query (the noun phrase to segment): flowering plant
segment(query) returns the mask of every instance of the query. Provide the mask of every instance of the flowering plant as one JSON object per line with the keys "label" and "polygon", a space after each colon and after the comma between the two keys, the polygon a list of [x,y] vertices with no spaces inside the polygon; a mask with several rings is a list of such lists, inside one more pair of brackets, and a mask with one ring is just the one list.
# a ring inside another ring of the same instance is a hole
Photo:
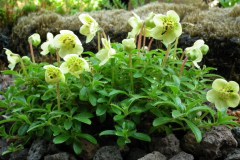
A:
{"label": "flowering plant", "polygon": [[[6,91],[0,92],[4,99],[0,102],[1,114],[5,119],[0,120],[0,124],[8,124],[12,126],[8,131],[4,125],[0,126],[0,135],[7,139],[11,139],[15,144],[24,143],[37,137],[44,138],[57,144],[64,143],[71,146],[76,154],[80,154],[85,149],[82,143],[84,139],[94,144],[98,144],[98,136],[117,136],[117,143],[120,147],[124,147],[134,139],[150,142],[152,133],[161,132],[175,132],[175,130],[191,130],[199,143],[202,138],[202,134],[211,127],[224,124],[231,126],[238,125],[233,116],[228,116],[225,110],[229,107],[236,107],[239,103],[239,87],[237,83],[232,81],[228,82],[219,76],[208,72],[215,69],[198,64],[209,49],[202,39],[197,41],[192,45],[184,50],[177,48],[178,38],[182,32],[180,21],[176,12],[168,11],[166,15],[151,13],[145,21],[135,14],[133,18],[130,18],[129,23],[133,28],[128,38],[119,43],[111,43],[103,31],[98,33],[102,35],[102,46],[96,54],[89,51],[84,53],[81,42],[72,31],[62,30],[55,36],[48,34],[48,40],[42,44],[43,56],[50,52],[49,48],[54,48],[57,63],[49,64],[45,62],[37,63],[29,60],[25,61],[18,55],[6,49],[6,53],[8,57],[10,70],[2,71],[3,74],[9,74],[14,76],[14,86],[10,86]],[[89,41],[94,37],[97,31],[97,22],[88,16],[79,16],[83,24],[81,31]],[[164,44],[166,48],[151,50],[151,44],[154,39],[159,40]],[[12,70],[21,61],[19,69]],[[215,78],[219,78],[214,81],[211,90],[211,81]],[[209,105],[207,101],[211,102],[217,106]],[[95,127],[101,124],[105,127]],[[14,139],[17,134],[18,138]]]}

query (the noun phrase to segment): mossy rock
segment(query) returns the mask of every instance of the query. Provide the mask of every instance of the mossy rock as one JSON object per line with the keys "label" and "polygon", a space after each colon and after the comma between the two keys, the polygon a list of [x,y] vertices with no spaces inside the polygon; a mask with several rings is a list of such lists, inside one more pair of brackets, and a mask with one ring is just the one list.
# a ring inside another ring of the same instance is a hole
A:
{"label": "mossy rock", "polygon": [[[156,3],[151,3],[133,10],[138,15],[143,18],[147,16],[149,12],[160,13],[165,13],[169,10],[174,10],[179,14],[183,28],[183,34],[180,38],[180,47],[187,47],[192,45],[194,41],[201,38],[205,40],[206,44],[208,44],[210,48],[210,53],[205,58],[204,63],[209,66],[215,67],[219,69],[221,74],[227,79],[232,78],[240,82],[240,76],[237,71],[239,70],[239,64],[238,60],[240,55],[240,7],[239,5],[232,8],[209,8],[205,3],[189,4],[179,4],[154,2]],[[72,16],[61,16],[55,13],[44,11],[30,14],[25,17],[21,17],[13,28],[11,37],[12,39],[12,50],[22,55],[28,52],[28,47],[27,40],[28,36],[36,32],[40,34],[44,42],[47,32],[51,32],[54,34],[58,34],[60,30],[66,29],[74,31],[79,37],[83,44],[85,51],[89,50],[95,52],[97,47],[97,41],[96,37],[90,44],[85,44],[85,37],[79,34],[79,27],[82,25],[78,18],[80,13]],[[127,22],[132,15],[132,11],[120,10],[104,10],[100,11],[92,12],[89,13],[100,25],[110,37],[112,42],[119,42],[126,37],[127,34],[131,29]]]}

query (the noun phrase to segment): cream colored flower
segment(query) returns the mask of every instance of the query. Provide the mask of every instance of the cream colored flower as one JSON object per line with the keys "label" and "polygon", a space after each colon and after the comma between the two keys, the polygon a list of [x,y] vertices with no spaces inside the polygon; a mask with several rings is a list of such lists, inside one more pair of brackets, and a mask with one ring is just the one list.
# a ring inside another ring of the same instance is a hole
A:
{"label": "cream colored flower", "polygon": [[199,68],[201,67],[197,64],[202,61],[203,55],[203,53],[206,54],[208,50],[208,46],[206,44],[205,45],[203,40],[202,40],[197,40],[193,45],[192,47],[187,47],[185,50],[186,55],[190,58],[190,61],[191,59],[195,67]]}
{"label": "cream colored flower", "polygon": [[97,58],[101,61],[99,65],[101,66],[108,62],[109,59],[113,57],[112,56],[116,54],[116,53],[115,49],[111,48],[111,45],[109,37],[108,40],[104,38],[100,39],[102,40],[102,45],[103,43],[104,48],[99,51],[96,55]]}
{"label": "cream colored flower", "polygon": [[182,33],[182,28],[180,23],[180,19],[178,15],[175,11],[171,10],[167,12],[166,15],[160,14],[156,14],[153,19],[154,23],[155,23],[155,27],[151,32],[153,38],[160,40],[162,40],[163,44],[166,46],[167,46],[176,40]]}
{"label": "cream colored flower", "polygon": [[143,25],[143,20],[141,20],[141,19],[138,15],[133,12],[132,12],[134,16],[129,19],[128,22],[131,27],[132,27],[132,31],[128,33],[128,38],[135,38],[135,36],[137,36],[141,31],[141,29]]}
{"label": "cream colored flower", "polygon": [[68,30],[62,30],[61,29],[60,34],[56,35],[53,40],[54,46],[59,49],[59,51],[58,53],[61,58],[63,58],[67,55],[70,54],[74,54],[81,55],[82,51],[83,53],[83,48],[80,40],[79,39],[72,31]]}
{"label": "cream colored flower", "polygon": [[79,17],[80,21],[84,24],[80,27],[80,33],[86,36],[86,38],[87,36],[86,43],[88,43],[93,39],[96,34],[100,29],[99,25],[98,24],[90,15],[86,14],[83,14],[79,15]]}
{"label": "cream colored flower", "polygon": [[37,33],[32,34],[30,37],[29,35],[28,41],[29,43],[36,47],[41,43],[41,39],[39,34]]}
{"label": "cream colored flower", "polygon": [[9,63],[8,67],[12,70],[13,70],[17,63],[20,62],[21,58],[18,54],[12,53],[9,49],[3,48],[6,50],[5,53],[7,55],[7,59]]}
{"label": "cream colored flower", "polygon": [[45,79],[47,83],[52,84],[56,84],[60,82],[65,82],[65,77],[61,70],[59,68],[52,65],[47,65],[42,68],[46,69],[45,74]]}
{"label": "cream colored flower", "polygon": [[52,33],[48,32],[47,35],[47,41],[43,43],[42,43],[41,47],[42,51],[39,53],[42,55],[47,55],[49,53],[55,53],[56,51],[55,47],[54,46],[53,39],[54,37]]}
{"label": "cream colored flower", "polygon": [[129,52],[136,48],[135,39],[133,38],[129,38],[131,39],[124,39],[122,42],[123,46],[125,51]]}
{"label": "cream colored flower", "polygon": [[212,88],[209,92],[208,90],[206,97],[209,102],[214,103],[216,108],[221,111],[224,110],[225,110],[229,107],[233,107],[234,108],[238,106],[240,101],[240,97],[238,93],[239,91],[239,86],[237,82],[231,81],[227,82],[226,80],[222,79],[215,79],[212,85],[213,90]]}
{"label": "cream colored flower", "polygon": [[69,73],[79,78],[79,76],[82,72],[87,71],[89,72],[90,70],[89,64],[87,62],[84,58],[80,58],[79,56],[74,54],[69,54],[71,55],[67,55],[63,58],[65,62],[62,63],[60,67],[60,68],[64,74],[67,73]]}

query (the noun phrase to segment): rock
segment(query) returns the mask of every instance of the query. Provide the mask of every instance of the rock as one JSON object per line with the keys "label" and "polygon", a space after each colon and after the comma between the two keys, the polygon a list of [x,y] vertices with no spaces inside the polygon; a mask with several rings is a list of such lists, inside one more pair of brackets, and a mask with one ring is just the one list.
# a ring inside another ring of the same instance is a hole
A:
{"label": "rock", "polygon": [[182,144],[183,151],[184,150],[190,153],[199,157],[201,157],[204,159],[209,159],[213,160],[221,157],[224,156],[226,150],[230,150],[232,148],[237,147],[238,144],[236,140],[231,132],[227,127],[223,126],[217,126],[219,127],[214,127],[204,135],[203,139],[201,143],[197,143],[195,139],[193,134],[189,134],[189,133],[185,135]]}
{"label": "rock", "polygon": [[175,155],[181,151],[180,147],[180,143],[178,139],[176,138],[174,134],[171,134],[163,138],[156,137],[152,139],[151,146],[152,147],[151,150],[154,151],[158,151],[163,154],[169,158],[170,158]]}
{"label": "rock", "polygon": [[143,150],[138,148],[134,148],[130,149],[130,150],[126,157],[126,160],[138,160],[140,158],[145,156],[146,155],[146,151]]}
{"label": "rock", "polygon": [[93,160],[123,160],[122,155],[121,157],[120,149],[119,151],[118,147],[114,146],[103,146],[105,147],[101,147],[96,153],[93,158]]}
{"label": "rock", "polygon": [[228,153],[228,154],[224,160],[240,160],[240,150],[238,147],[236,150],[235,148],[232,152]]}
{"label": "rock", "polygon": [[26,160],[28,155],[29,150],[28,149],[24,149],[24,150],[17,152],[12,153],[9,160]]}
{"label": "rock", "polygon": [[35,140],[32,144],[29,150],[27,160],[39,160],[44,156],[47,151],[47,144],[45,140]]}
{"label": "rock", "polygon": [[75,160],[77,159],[65,152],[61,152],[56,154],[50,155],[48,155],[44,157],[44,160]]}
{"label": "rock", "polygon": [[170,160],[194,160],[194,159],[193,155],[187,153],[182,151],[183,152],[181,152],[169,159]]}
{"label": "rock", "polygon": [[94,156],[94,155],[96,152],[99,146],[95,144],[89,142],[89,141],[82,139],[81,142],[84,152],[83,151],[83,156],[85,159],[86,160],[92,160]]}
{"label": "rock", "polygon": [[236,127],[232,129],[232,134],[233,132],[234,138],[237,140],[238,144],[239,147],[240,143],[240,127]]}
{"label": "rock", "polygon": [[155,152],[150,153],[139,159],[137,160],[167,160],[166,156],[165,156],[161,153],[157,151],[153,151]]}
{"label": "rock", "polygon": [[5,140],[1,139],[0,140],[0,160],[5,160],[9,158],[9,155],[2,155],[2,152],[3,154],[6,150],[7,152],[8,147],[7,142]]}

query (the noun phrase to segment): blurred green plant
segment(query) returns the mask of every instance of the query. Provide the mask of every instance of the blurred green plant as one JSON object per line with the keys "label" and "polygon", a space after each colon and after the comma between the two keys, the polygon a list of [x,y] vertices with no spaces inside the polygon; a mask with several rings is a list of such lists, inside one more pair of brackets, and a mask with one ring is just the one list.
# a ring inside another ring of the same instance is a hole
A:
{"label": "blurred green plant", "polygon": [[237,4],[240,4],[240,0],[219,0],[219,4],[220,2],[221,6],[226,7],[231,7]]}

